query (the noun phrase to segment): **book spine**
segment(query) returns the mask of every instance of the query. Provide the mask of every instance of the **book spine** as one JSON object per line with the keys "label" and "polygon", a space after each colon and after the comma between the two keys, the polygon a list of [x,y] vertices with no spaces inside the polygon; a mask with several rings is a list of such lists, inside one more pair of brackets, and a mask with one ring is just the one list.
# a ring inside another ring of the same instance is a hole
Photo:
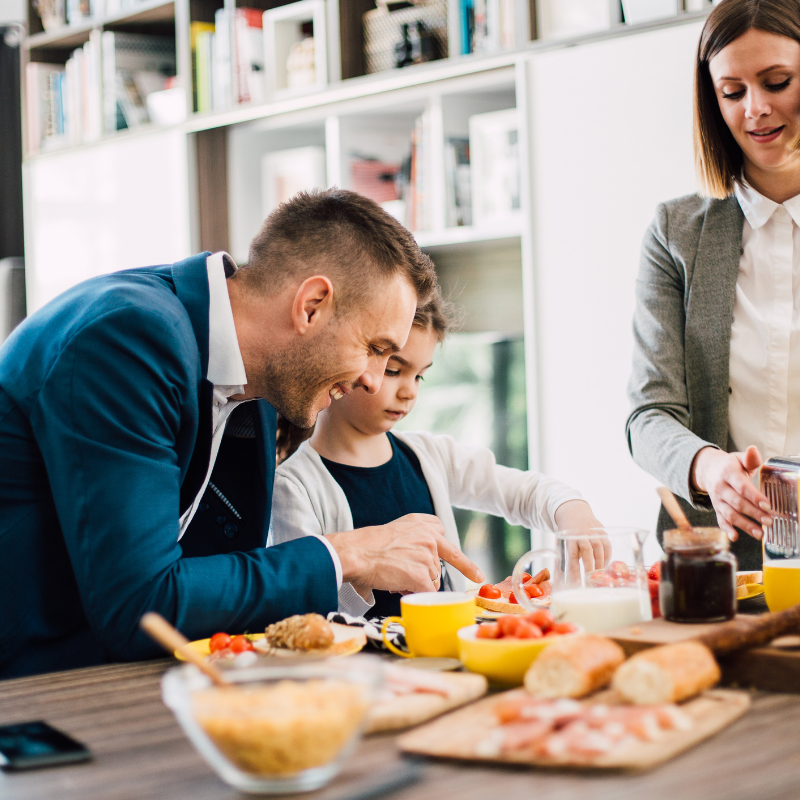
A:
{"label": "book spine", "polygon": [[115,32],[107,31],[102,34],[102,92],[103,114],[103,128],[105,133],[111,133],[117,130],[116,72],[115,53]]}
{"label": "book spine", "polygon": [[219,9],[215,15],[215,34],[212,73],[213,86],[212,95],[215,110],[224,110],[232,106],[232,77],[230,12],[226,9]]}

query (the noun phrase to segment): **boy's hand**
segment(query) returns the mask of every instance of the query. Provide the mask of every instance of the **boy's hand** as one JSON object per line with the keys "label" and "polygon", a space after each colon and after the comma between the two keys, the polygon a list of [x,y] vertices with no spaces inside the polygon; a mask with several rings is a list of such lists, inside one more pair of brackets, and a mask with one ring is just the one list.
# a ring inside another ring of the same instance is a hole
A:
{"label": "boy's hand", "polygon": [[346,532],[330,534],[325,538],[333,545],[341,561],[344,581],[351,583],[362,596],[375,589],[407,593],[438,590],[440,583],[440,559],[450,564],[474,582],[483,582],[483,574],[471,560],[466,557],[460,549],[445,538],[443,526],[437,517],[425,514],[409,514],[385,525],[368,527]]}

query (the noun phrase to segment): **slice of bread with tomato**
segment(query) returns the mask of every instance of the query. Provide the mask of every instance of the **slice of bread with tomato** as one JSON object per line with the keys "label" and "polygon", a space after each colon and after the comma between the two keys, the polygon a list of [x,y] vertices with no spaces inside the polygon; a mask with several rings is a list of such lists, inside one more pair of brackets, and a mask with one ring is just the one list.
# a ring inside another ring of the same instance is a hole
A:
{"label": "slice of bread with tomato", "polygon": [[[506,614],[525,614],[530,613],[520,603],[511,601],[515,599],[510,576],[498,584],[485,584],[475,591],[475,600],[478,607],[494,612]],[[534,603],[545,607],[549,605],[552,587],[549,570],[545,569],[533,576],[523,575],[524,585]],[[532,589],[533,585],[537,589]],[[499,596],[495,593],[499,591]]]}

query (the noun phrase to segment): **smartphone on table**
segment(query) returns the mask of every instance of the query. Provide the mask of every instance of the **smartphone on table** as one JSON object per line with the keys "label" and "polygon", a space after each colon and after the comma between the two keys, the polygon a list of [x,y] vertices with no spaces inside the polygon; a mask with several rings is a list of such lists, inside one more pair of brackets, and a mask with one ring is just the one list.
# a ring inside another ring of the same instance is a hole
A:
{"label": "smartphone on table", "polygon": [[47,766],[85,761],[91,758],[90,752],[84,745],[41,720],[0,726],[0,766],[5,770],[21,770]]}

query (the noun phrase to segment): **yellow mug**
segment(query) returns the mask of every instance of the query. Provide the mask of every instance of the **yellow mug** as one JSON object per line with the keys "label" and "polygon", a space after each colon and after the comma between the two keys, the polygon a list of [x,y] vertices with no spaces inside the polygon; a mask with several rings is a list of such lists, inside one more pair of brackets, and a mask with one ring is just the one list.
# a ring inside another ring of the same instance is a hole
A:
{"label": "yellow mug", "polygon": [[[384,643],[391,652],[402,657],[443,657],[458,658],[459,652],[457,631],[464,627],[474,624],[477,609],[474,598],[464,593],[454,592],[424,592],[405,596],[401,600],[402,617],[387,617],[382,624],[382,635]],[[401,651],[387,639],[387,627],[391,621],[402,623],[405,630],[405,638],[410,652]]]}

